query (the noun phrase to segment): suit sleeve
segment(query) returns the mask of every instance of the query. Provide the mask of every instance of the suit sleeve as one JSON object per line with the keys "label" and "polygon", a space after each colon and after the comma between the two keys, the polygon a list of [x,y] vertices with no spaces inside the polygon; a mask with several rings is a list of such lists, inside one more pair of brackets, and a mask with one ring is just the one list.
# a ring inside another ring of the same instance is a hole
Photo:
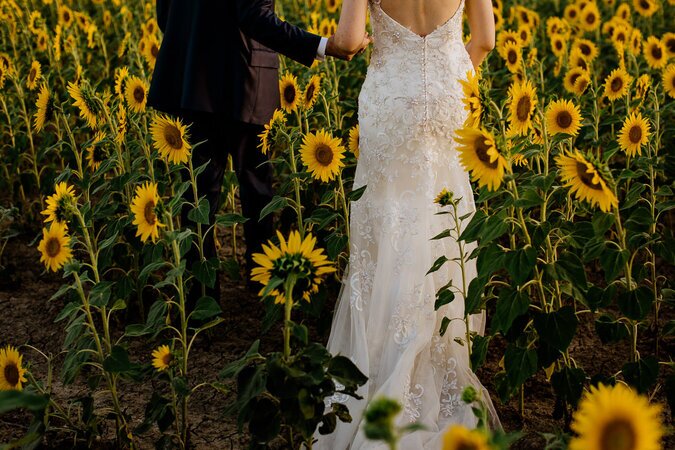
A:
{"label": "suit sleeve", "polygon": [[156,0],[156,6],[157,22],[160,29],[164,34],[168,18],[168,15],[171,3],[171,0]]}
{"label": "suit sleeve", "polygon": [[235,0],[239,27],[243,33],[267,47],[307,66],[311,65],[316,57],[319,44],[321,40],[320,36],[308,32],[281,20],[276,16],[273,6],[273,0]]}

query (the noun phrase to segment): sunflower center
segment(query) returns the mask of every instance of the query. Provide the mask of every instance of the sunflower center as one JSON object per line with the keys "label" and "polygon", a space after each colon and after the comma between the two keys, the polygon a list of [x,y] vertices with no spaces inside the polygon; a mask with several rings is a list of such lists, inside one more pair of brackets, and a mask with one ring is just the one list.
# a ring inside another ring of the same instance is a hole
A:
{"label": "sunflower center", "polygon": [[579,92],[583,92],[586,90],[588,83],[589,82],[587,78],[581,78],[583,79],[579,79],[575,84],[576,87]]}
{"label": "sunflower center", "polygon": [[581,44],[579,47],[580,50],[582,54],[583,54],[586,56],[590,56],[591,52],[591,49],[589,45],[585,44]]}
{"label": "sunflower center", "polygon": [[70,13],[68,11],[64,11],[63,15],[63,19],[66,23],[70,21]]}
{"label": "sunflower center", "polygon": [[615,77],[611,82],[610,86],[612,91],[615,92],[619,92],[623,87],[623,80],[619,77]]}
{"label": "sunflower center", "polygon": [[140,86],[136,86],[133,92],[133,96],[137,103],[142,103],[145,97],[145,93],[144,89]]}
{"label": "sunflower center", "polygon": [[168,353],[162,356],[162,362],[165,366],[169,366],[173,360],[173,355],[170,353]]}
{"label": "sunflower center", "polygon": [[650,6],[649,2],[645,0],[641,0],[640,3],[640,5],[643,9],[648,10]]}
{"label": "sunflower center", "polygon": [[594,13],[589,13],[586,17],[586,22],[590,25],[594,24],[596,19]]}
{"label": "sunflower center", "polygon": [[[602,186],[598,183],[593,181],[594,177],[594,172],[588,173],[586,164],[577,161],[577,172],[580,179],[585,185],[592,189],[597,190],[602,190]],[[613,449],[613,447],[606,447],[609,449]]]}
{"label": "sunflower center", "polygon": [[165,127],[164,132],[164,137],[167,143],[172,149],[176,150],[180,150],[182,147],[182,139],[180,130],[174,125],[170,125]]}
{"label": "sunflower center", "polygon": [[675,38],[669,38],[665,43],[666,47],[668,48],[671,53],[675,53]]}
{"label": "sunflower center", "polygon": [[496,169],[498,167],[498,163],[497,159],[491,162],[488,152],[492,146],[489,143],[488,139],[482,136],[480,136],[475,142],[475,148],[476,154],[481,162],[485,165],[492,169]]}
{"label": "sunflower center", "polygon": [[569,12],[569,17],[571,18],[575,18],[577,14],[577,13],[576,9],[570,9]]}
{"label": "sunflower center", "polygon": [[51,258],[54,258],[59,254],[61,246],[60,242],[58,238],[52,237],[47,241],[46,246],[46,251],[47,255]]}
{"label": "sunflower center", "polygon": [[18,367],[14,364],[7,364],[4,369],[4,376],[7,382],[12,386],[18,385],[19,381],[19,372]]}
{"label": "sunflower center", "polygon": [[508,62],[511,64],[515,64],[518,58],[517,59],[517,54],[515,50],[510,50],[508,54]]}
{"label": "sunflower center", "polygon": [[572,123],[572,118],[571,114],[567,111],[562,111],[557,114],[556,118],[556,122],[560,128],[565,129],[570,127]]}
{"label": "sunflower center", "polygon": [[289,104],[292,104],[294,101],[296,96],[296,92],[294,86],[292,85],[287,85],[284,90],[284,97],[285,101]]}
{"label": "sunflower center", "polygon": [[307,87],[307,91],[305,96],[307,102],[311,101],[313,98],[315,90],[315,88],[313,84],[311,84]]}
{"label": "sunflower center", "polygon": [[580,73],[573,73],[575,74],[570,75],[570,82],[573,86],[575,84],[580,75]]}
{"label": "sunflower center", "polygon": [[651,53],[654,58],[655,59],[660,60],[663,56],[663,54],[661,48],[658,46],[656,45],[652,47]]}
{"label": "sunflower center", "polygon": [[516,110],[516,114],[519,121],[523,122],[528,120],[531,108],[531,100],[529,96],[524,96],[519,99]]}
{"label": "sunflower center", "polygon": [[36,78],[37,72],[35,68],[31,68],[29,75],[29,79],[31,82]]}
{"label": "sunflower center", "polygon": [[628,421],[621,419],[617,419],[605,425],[600,442],[600,448],[603,450],[634,450],[636,447],[636,434],[634,428]]}
{"label": "sunflower center", "polygon": [[148,201],[145,206],[144,209],[144,217],[146,221],[149,225],[154,225],[156,221],[156,215],[154,210],[155,206],[155,205],[154,201]]}
{"label": "sunflower center", "polygon": [[460,442],[456,448],[458,450],[479,450],[479,448],[476,444],[469,442]]}
{"label": "sunflower center", "polygon": [[559,40],[555,42],[555,46],[557,50],[561,50],[563,46],[563,45],[562,41],[559,41]]}
{"label": "sunflower center", "polygon": [[320,144],[315,151],[315,156],[318,163],[324,166],[329,166],[333,159],[333,153],[332,149],[328,146],[324,144]]}
{"label": "sunflower center", "polygon": [[634,144],[637,144],[641,142],[642,138],[642,129],[639,125],[635,125],[630,129],[629,133],[629,137],[630,141]]}

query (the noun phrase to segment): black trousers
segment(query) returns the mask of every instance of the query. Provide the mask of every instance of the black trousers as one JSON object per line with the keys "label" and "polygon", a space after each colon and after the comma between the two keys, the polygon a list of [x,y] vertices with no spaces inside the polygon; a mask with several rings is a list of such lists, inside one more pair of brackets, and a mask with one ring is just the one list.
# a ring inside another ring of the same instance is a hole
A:
{"label": "black trousers", "polygon": [[[210,205],[209,223],[213,225],[215,215],[221,204],[221,190],[227,166],[228,155],[232,155],[234,169],[239,183],[240,199],[243,215],[249,219],[243,224],[246,247],[245,257],[247,275],[252,267],[252,253],[260,252],[262,243],[266,242],[273,234],[272,216],[268,215],[262,221],[258,220],[261,211],[273,197],[272,179],[273,171],[267,157],[257,148],[259,141],[258,135],[262,132],[263,126],[240,122],[218,114],[194,112],[186,112],[181,115],[184,122],[190,124],[189,133],[189,140],[192,145],[206,141],[193,149],[192,155],[193,165],[195,169],[208,161],[207,167],[197,178],[197,192],[200,197],[205,196]],[[216,256],[214,236],[212,231],[204,236],[204,256],[208,259]],[[201,295],[201,283],[194,282],[189,294],[189,303],[193,304]],[[198,250],[194,245],[186,256],[188,269],[200,258]],[[219,274],[218,272],[214,288],[207,288],[205,293],[220,302]],[[182,224],[196,230],[196,224],[188,219],[189,206],[182,211]],[[187,201],[193,202],[192,190],[188,189],[184,195]],[[185,170],[181,174],[184,180],[189,180],[189,171]]]}

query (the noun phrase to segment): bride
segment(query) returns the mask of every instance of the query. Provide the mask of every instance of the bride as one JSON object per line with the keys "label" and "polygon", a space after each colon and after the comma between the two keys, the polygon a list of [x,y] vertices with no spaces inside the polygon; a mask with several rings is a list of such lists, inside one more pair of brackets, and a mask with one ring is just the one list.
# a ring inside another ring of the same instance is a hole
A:
{"label": "bride", "polygon": [[[395,397],[403,406],[398,425],[418,421],[426,427],[402,438],[401,449],[440,449],[443,432],[451,423],[475,427],[476,420],[470,408],[461,401],[461,392],[466,385],[479,389],[491,415],[491,425],[500,424],[487,392],[470,368],[467,347],[454,341],[465,335],[464,302],[460,297],[434,312],[435,293],[452,279],[454,286],[463,286],[459,265],[448,263],[435,273],[425,275],[439,256],[459,257],[458,244],[451,239],[429,240],[449,226],[448,215],[435,215],[442,210],[433,200],[445,187],[460,199],[459,216],[475,211],[469,176],[460,165],[453,137],[466,119],[459,80],[465,78],[468,71],[477,67],[494,45],[494,19],[490,0],[344,0],[334,43],[347,52],[359,48],[363,40],[368,6],[371,14],[374,47],[368,72],[359,97],[360,155],[353,188],[368,185],[363,196],[352,204],[350,224],[350,258],[332,324],[327,350],[348,356],[370,379],[359,391],[363,401],[338,394],[326,402],[345,402],[353,418],[351,423],[339,422],[334,434],[319,437],[314,448],[335,450],[372,448],[378,444],[366,440],[362,430],[366,403],[379,396]],[[462,40],[462,15],[466,8],[472,39],[465,46]],[[466,264],[466,286],[476,276],[475,259]],[[473,331],[483,333],[483,317],[471,317]],[[443,337],[439,334],[442,317],[454,318]]]}

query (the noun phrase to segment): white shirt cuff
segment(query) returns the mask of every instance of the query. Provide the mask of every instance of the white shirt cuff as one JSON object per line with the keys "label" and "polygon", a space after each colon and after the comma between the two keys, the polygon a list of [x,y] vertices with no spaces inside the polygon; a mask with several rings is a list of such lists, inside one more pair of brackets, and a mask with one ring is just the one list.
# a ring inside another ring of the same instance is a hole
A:
{"label": "white shirt cuff", "polygon": [[316,59],[320,60],[324,60],[326,55],[327,54],[325,54],[328,41],[328,39],[322,36],[317,50]]}

